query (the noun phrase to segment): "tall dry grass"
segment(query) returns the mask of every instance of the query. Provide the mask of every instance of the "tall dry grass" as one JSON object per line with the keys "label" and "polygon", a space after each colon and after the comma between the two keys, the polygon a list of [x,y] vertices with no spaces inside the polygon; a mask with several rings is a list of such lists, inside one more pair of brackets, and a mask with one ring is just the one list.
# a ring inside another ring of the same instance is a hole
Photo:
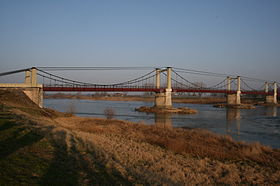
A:
{"label": "tall dry grass", "polygon": [[175,129],[162,128],[154,126],[148,126],[140,124],[129,124],[131,123],[116,120],[112,120],[109,124],[104,120],[100,119],[96,120],[86,119],[81,122],[78,126],[78,130],[93,133],[116,134],[133,141],[144,142],[154,145],[156,145],[182,155],[190,155],[196,157],[203,158],[207,157],[207,158],[225,161],[239,161],[244,160],[253,161],[265,165],[276,167],[280,166],[280,149],[273,149],[267,146],[264,146],[258,143],[248,144],[244,142],[236,142],[229,136],[218,135],[205,130],[193,129],[185,129],[173,128]]}
{"label": "tall dry grass", "polygon": [[[186,184],[186,182],[172,182],[175,181],[189,180],[189,184],[228,184],[232,185],[241,184],[253,184],[276,183],[280,182],[280,172],[279,168],[280,156],[280,150],[270,148],[257,143],[253,144],[248,144],[241,142],[236,142],[228,136],[220,136],[204,130],[190,129],[169,129],[130,123],[112,119],[109,124],[105,119],[85,119],[77,121],[76,130],[79,131],[79,136],[87,135],[88,136],[94,136],[92,143],[96,143],[100,140],[100,147],[103,147],[105,151],[112,152],[114,156],[112,164],[116,163],[119,170],[134,168],[132,172],[142,170],[140,175],[147,180],[147,183],[155,183],[154,180],[161,180],[162,183],[182,184]],[[151,153],[146,145],[153,145],[156,152]],[[145,150],[141,151],[139,146],[143,146]],[[160,152],[157,152],[159,148],[164,150]],[[162,178],[161,175],[165,175],[166,179]],[[176,154],[171,156],[170,152]],[[176,158],[171,161],[171,157]]]}
{"label": "tall dry grass", "polygon": [[[103,173],[108,173],[108,179],[112,179],[111,175],[117,174],[126,180],[131,180],[132,183],[146,185],[238,185],[242,184],[255,185],[268,185],[280,183],[279,149],[274,149],[258,144],[248,144],[240,142],[236,142],[227,136],[220,136],[204,130],[188,129],[190,130],[161,128],[154,126],[149,126],[116,120],[82,118],[74,116],[70,117],[66,117],[51,110],[43,109],[45,115],[39,113],[36,115],[25,115],[34,122],[34,127],[39,127],[39,123],[44,128],[50,128],[54,131],[59,130],[67,131],[77,138],[75,142],[78,148],[83,143],[85,148],[75,155],[84,155],[91,160],[87,160],[86,165],[94,166],[90,175],[96,175],[95,166],[100,166],[106,172],[101,172],[100,176],[103,177]],[[66,140],[69,144],[74,140]],[[98,176],[96,180],[101,180]],[[49,115],[55,115],[50,118]]]}

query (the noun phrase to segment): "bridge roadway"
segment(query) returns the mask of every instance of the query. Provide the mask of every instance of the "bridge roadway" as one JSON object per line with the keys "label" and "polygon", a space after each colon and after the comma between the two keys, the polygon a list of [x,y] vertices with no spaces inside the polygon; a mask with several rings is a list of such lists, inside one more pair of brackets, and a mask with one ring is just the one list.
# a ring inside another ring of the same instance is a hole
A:
{"label": "bridge roadway", "polygon": [[[144,87],[105,87],[107,86],[101,87],[64,87],[66,86],[61,87],[57,87],[43,86],[43,91],[53,91],[74,92],[165,92],[165,88]],[[216,89],[218,90],[212,89],[206,89],[208,88],[202,89],[196,89],[176,88],[172,88],[172,92],[184,92],[205,93],[221,93],[232,94],[236,94],[236,91],[230,90],[232,91],[230,91],[223,89]],[[264,91],[257,91],[245,90],[240,92],[243,94],[247,94],[266,95],[273,95],[273,92],[271,91],[267,93]]]}
{"label": "bridge roadway", "polygon": [[[241,104],[240,94],[263,95],[265,96],[266,103],[273,104],[277,104],[277,97],[279,97],[280,93],[277,89],[277,82],[265,82],[264,89],[255,90],[248,85],[240,76],[234,77],[229,76],[214,86],[208,88],[199,86],[180,75],[178,72],[189,73],[188,68],[183,71],[179,68],[173,68],[180,70],[176,72],[170,67],[162,68],[158,68],[140,77],[120,83],[107,85],[94,84],[77,81],[66,78],[47,72],[35,67],[24,69],[8,72],[0,73],[0,77],[2,76],[9,75],[21,72],[25,72],[25,79],[23,84],[0,84],[0,88],[21,88],[29,98],[35,103],[41,107],[43,106],[43,91],[68,92],[142,92],[155,92],[155,105],[161,107],[167,107],[172,106],[172,92],[182,92],[205,93],[218,93],[227,94],[227,104]],[[165,87],[161,84],[161,73],[166,77]],[[43,83],[41,84],[38,82],[37,75],[39,75]],[[231,84],[234,83],[236,90],[232,90]],[[243,86],[246,86],[246,88],[241,89],[241,81]],[[175,73],[175,79],[172,78],[172,73]],[[273,87],[273,91],[269,91],[271,87]],[[213,73],[206,73],[209,75],[213,75]],[[192,71],[196,73],[201,71]],[[175,83],[172,87],[172,82]],[[220,77],[223,74],[219,74]],[[48,83],[50,84],[45,84],[44,82]],[[177,80],[178,77],[180,81]]]}

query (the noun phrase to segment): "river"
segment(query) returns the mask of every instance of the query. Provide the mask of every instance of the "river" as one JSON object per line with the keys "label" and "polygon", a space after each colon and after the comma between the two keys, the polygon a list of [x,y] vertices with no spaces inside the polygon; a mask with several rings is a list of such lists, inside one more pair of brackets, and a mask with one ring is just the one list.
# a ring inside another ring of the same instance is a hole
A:
{"label": "river", "polygon": [[205,104],[192,104],[174,103],[173,107],[187,107],[198,110],[198,114],[191,115],[163,114],[148,114],[135,111],[134,109],[141,106],[152,106],[153,102],[125,101],[104,101],[88,100],[66,99],[44,99],[44,106],[50,108],[65,112],[71,108],[77,116],[90,117],[96,117],[105,118],[104,111],[108,107],[113,109],[115,113],[114,118],[118,119],[157,125],[164,127],[174,127],[197,128],[207,129],[216,133],[229,135],[236,140],[250,142],[260,142],[261,144],[268,145],[274,148],[280,148],[280,108],[274,107],[265,107],[259,106],[255,109],[247,110],[219,108],[215,108],[211,105]]}

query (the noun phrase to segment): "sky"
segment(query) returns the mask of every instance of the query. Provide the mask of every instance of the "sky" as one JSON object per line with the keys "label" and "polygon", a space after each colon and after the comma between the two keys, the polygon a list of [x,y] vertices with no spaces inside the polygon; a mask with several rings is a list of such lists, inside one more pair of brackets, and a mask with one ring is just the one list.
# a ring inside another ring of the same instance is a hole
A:
{"label": "sky", "polygon": [[17,0],[0,0],[0,72],[35,66],[154,66],[164,67],[168,66],[223,73],[235,74],[263,79],[280,81],[280,0],[274,0],[182,0],[80,0],[53,0]]}

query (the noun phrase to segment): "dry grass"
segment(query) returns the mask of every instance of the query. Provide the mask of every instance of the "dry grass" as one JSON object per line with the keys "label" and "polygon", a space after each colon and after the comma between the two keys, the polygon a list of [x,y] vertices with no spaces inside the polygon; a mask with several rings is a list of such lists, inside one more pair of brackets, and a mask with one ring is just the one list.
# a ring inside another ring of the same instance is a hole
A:
{"label": "dry grass", "polygon": [[6,90],[0,89],[0,102],[5,105],[13,106],[18,107],[23,107],[21,106],[32,108],[39,108],[36,104],[29,99],[22,91],[14,90]]}
{"label": "dry grass", "polygon": [[[137,126],[135,130],[140,130],[144,132],[136,133],[128,128],[130,124],[117,121],[112,121],[118,123],[116,127],[113,123],[109,124],[100,120],[93,124],[93,121],[87,120],[82,126],[80,122],[78,129],[76,127],[77,134],[82,138],[97,151],[101,149],[106,155],[105,157],[107,164],[110,164],[110,168],[118,170],[125,176],[132,176],[135,182],[142,180],[140,183],[149,184],[163,184],[172,185],[176,184],[182,185],[186,183],[193,184],[238,184],[245,183],[249,184],[276,183],[280,181],[280,172],[278,166],[272,166],[249,159],[245,156],[236,161],[236,158],[232,159],[222,160],[224,157],[215,158],[211,155],[195,157],[193,154],[205,153],[206,150],[202,150],[198,148],[189,149],[185,149],[184,138],[178,141],[174,140],[161,141],[159,137],[152,141],[147,140],[146,131],[142,129],[147,126]],[[273,157],[269,156],[266,158],[273,159],[279,163],[279,157]],[[210,146],[206,151],[213,154]],[[246,151],[251,152],[250,148],[246,148]],[[187,153],[186,150],[191,150],[192,153]],[[164,147],[159,149],[158,145]],[[182,152],[177,154],[173,152]],[[171,131],[165,132],[168,134]],[[141,182],[145,180],[148,182]]]}
{"label": "dry grass", "polygon": [[233,161],[248,160],[274,167],[280,166],[280,150],[261,145],[260,143],[249,144],[234,141],[231,137],[217,135],[205,130],[191,129],[176,129],[160,128],[155,126],[135,125],[128,122],[113,120],[108,125],[108,121],[101,119],[83,119],[76,122],[76,129],[81,131],[93,133],[118,134],[127,139],[142,142],[153,144],[180,154],[188,154],[197,157],[206,158],[204,157],[224,161]]}
{"label": "dry grass", "polygon": [[[236,142],[227,136],[220,136],[204,130],[188,129],[174,129],[162,128],[112,119],[108,120],[104,119],[82,118],[74,116],[66,117],[62,114],[61,115],[52,110],[48,110],[44,109],[42,115],[32,115],[21,112],[30,120],[36,121],[38,124],[52,126],[56,130],[64,131],[75,139],[67,140],[69,144],[84,149],[80,152],[91,167],[103,167],[107,175],[119,175],[123,179],[135,184],[154,185],[192,185],[196,184],[203,185],[215,184],[222,185],[238,185],[242,184],[255,185],[263,185],[280,184],[280,150],[264,146],[260,144],[248,144],[240,142]],[[50,118],[48,115],[56,115]],[[86,186],[92,183],[85,183]]]}

